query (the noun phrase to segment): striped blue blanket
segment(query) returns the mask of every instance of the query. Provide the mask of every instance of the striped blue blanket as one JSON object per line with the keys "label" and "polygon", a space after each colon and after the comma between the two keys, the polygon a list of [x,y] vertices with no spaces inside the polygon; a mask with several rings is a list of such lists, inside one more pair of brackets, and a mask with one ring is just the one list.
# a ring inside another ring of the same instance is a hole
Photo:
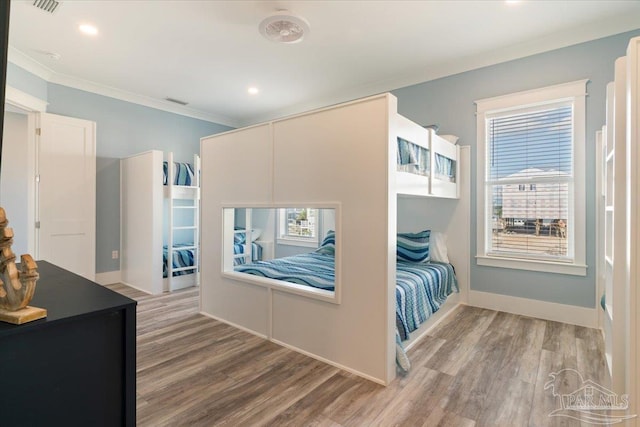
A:
{"label": "striped blue blanket", "polygon": [[409,334],[415,330],[440,308],[450,294],[458,291],[457,281],[452,266],[448,264],[435,262],[425,263],[417,263],[397,261],[396,284],[396,323],[399,335],[403,341],[409,338]]}
{"label": "striped blue blanket", "polygon": [[[252,262],[258,261],[262,259],[262,255],[263,249],[258,243],[254,242],[250,245],[252,246]],[[234,243],[234,255],[243,254],[245,249],[246,244]],[[240,265],[242,264],[246,264],[246,259],[241,257],[239,258],[234,258],[234,266]]]}
{"label": "striped blue blanket", "polygon": [[[188,163],[182,163],[174,162],[173,166],[174,168],[174,185],[191,186],[195,185],[194,173],[194,169],[192,165]],[[169,172],[168,167],[168,162],[164,161],[163,164],[163,185],[167,185]]]}
{"label": "striped blue blanket", "polygon": [[[173,268],[177,268],[194,266],[194,249],[181,249],[179,250],[173,251]],[[165,244],[163,247],[163,278],[168,277],[168,248]],[[174,271],[172,276],[176,276],[190,274],[195,272],[195,267],[191,270]],[[193,243],[187,243],[183,244],[178,244],[174,245],[174,248],[193,246]]]}
{"label": "striped blue blanket", "polygon": [[334,256],[316,253],[308,253],[287,257],[274,259],[267,261],[259,261],[249,264],[240,265],[234,267],[234,271],[280,280],[330,291],[334,291],[335,275]]}
{"label": "striped blue blanket", "polygon": [[[414,331],[440,308],[450,294],[459,290],[453,268],[450,264],[436,262],[420,263],[397,261],[396,284],[396,358],[398,366],[407,372],[409,368],[409,361],[402,345],[402,341],[407,340],[410,333]],[[316,253],[310,253],[254,263],[234,267],[235,271],[276,279],[327,290],[334,291],[335,265],[334,256]]]}
{"label": "striped blue blanket", "polygon": [[428,176],[430,171],[430,159],[429,150],[399,137],[397,139],[397,170],[416,174]]}
{"label": "striped blue blanket", "polygon": [[435,172],[437,176],[441,179],[445,179],[451,182],[455,182],[455,173],[456,173],[454,160],[440,154],[436,152],[435,157]]}

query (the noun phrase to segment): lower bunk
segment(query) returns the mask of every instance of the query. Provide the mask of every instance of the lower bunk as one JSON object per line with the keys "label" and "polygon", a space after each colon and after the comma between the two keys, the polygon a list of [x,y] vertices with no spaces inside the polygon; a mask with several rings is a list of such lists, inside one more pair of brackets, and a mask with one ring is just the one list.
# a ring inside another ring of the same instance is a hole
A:
{"label": "lower bunk", "polygon": [[169,277],[169,249],[167,245],[163,245],[163,281],[165,281],[164,289],[170,289],[175,290],[198,285],[198,268],[196,264],[196,252],[197,248],[192,243],[174,244],[171,251],[172,266],[171,271],[171,284],[168,283]]}
{"label": "lower bunk", "polygon": [[[444,304],[449,296],[460,291],[452,264],[437,262],[418,262],[396,261],[396,364],[401,371],[406,372],[410,369],[410,362],[405,350],[403,343],[409,341],[411,333],[417,330],[435,315]],[[335,275],[335,259],[332,253],[323,252],[321,247],[318,251],[265,261],[259,261],[235,266],[234,271],[272,279],[279,280],[329,291],[334,291]],[[426,331],[418,331],[421,336]]]}

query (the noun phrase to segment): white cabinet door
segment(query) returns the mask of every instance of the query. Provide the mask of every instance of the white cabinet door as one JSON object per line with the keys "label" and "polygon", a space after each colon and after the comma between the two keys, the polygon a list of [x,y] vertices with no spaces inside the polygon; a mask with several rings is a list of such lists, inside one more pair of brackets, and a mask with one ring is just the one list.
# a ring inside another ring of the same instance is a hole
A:
{"label": "white cabinet door", "polygon": [[37,189],[36,221],[38,222],[36,255],[37,259],[45,260],[91,280],[95,280],[95,228],[96,154],[95,123],[90,121],[44,113],[40,113],[39,120],[40,134],[37,143],[36,172],[39,178]]}

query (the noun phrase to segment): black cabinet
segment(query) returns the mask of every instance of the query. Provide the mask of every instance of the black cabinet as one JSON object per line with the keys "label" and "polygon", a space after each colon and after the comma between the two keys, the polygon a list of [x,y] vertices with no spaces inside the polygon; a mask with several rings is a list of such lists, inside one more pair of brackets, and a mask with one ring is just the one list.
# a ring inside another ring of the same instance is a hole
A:
{"label": "black cabinet", "polygon": [[37,261],[40,277],[31,305],[48,309],[47,318],[20,325],[0,323],[0,423],[3,427],[18,426],[134,426],[136,413],[136,302],[86,279],[44,261]]}

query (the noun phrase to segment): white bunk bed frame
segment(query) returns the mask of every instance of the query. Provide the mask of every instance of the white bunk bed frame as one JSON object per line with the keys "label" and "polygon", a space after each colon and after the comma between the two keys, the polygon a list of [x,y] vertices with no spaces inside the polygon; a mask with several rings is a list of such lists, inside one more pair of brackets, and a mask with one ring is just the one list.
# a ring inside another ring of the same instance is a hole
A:
{"label": "white bunk bed frame", "polygon": [[[200,176],[200,158],[196,153],[193,162],[195,186],[174,185],[175,173],[173,153],[169,151],[167,155],[168,170],[167,184],[164,188],[165,198],[169,201],[168,218],[168,224],[169,230],[167,242],[168,251],[167,276],[164,280],[164,290],[172,291],[198,285],[199,281],[199,242]],[[173,253],[181,250],[194,250],[194,266],[173,267]],[[175,246],[175,231],[186,230],[191,232],[193,237],[191,246]],[[175,212],[182,210],[191,211],[193,216],[192,225],[176,225]],[[176,204],[175,200],[189,200],[192,204]],[[187,274],[174,276],[173,272],[185,272],[190,272]]]}
{"label": "white bunk bed frame", "polygon": [[[451,296],[442,309],[412,335],[412,344],[455,306],[467,300],[469,273],[469,148],[460,149],[426,129],[399,116],[396,98],[390,94],[384,94],[208,137],[201,139],[202,175],[201,245],[203,262],[201,269],[201,309],[204,314],[381,384],[389,384],[396,376],[395,342],[396,235],[398,231],[419,231],[428,228],[449,233],[449,259],[455,266],[461,294]],[[308,206],[340,206],[336,227],[336,282],[342,283],[340,302],[328,302],[268,285],[228,277],[224,274],[223,209],[231,206],[252,207]],[[441,141],[449,150],[442,154],[456,160],[458,185],[442,185],[435,176],[411,178],[397,172],[397,136],[437,152]],[[243,157],[242,169],[228,160]],[[413,133],[422,136],[415,140]],[[370,216],[371,209],[378,213]]]}
{"label": "white bunk bed frame", "polygon": [[[167,153],[168,170],[167,185],[163,185],[163,152],[156,150],[152,150],[121,159],[121,274],[123,283],[150,294],[158,294],[199,284],[199,221],[200,199],[199,178],[200,162],[198,154],[194,156],[194,172],[195,186],[182,186],[173,184],[175,179],[172,153]],[[194,251],[194,267],[173,268],[172,260],[173,252],[180,249],[190,249]],[[175,248],[174,231],[189,230],[193,232],[193,246]],[[164,243],[163,239],[165,224],[163,216],[167,215],[167,240],[168,254],[167,277],[163,279],[163,261],[162,256]],[[193,225],[175,225],[176,212],[188,210],[193,212]],[[178,199],[188,200],[192,201],[191,205],[175,204]],[[192,274],[173,276],[176,271],[193,271]],[[165,199],[168,203],[168,210],[164,205]]]}
{"label": "white bunk bed frame", "polygon": [[598,161],[602,178],[598,194],[599,206],[598,254],[601,258],[597,264],[598,270],[599,291],[605,294],[605,311],[601,312],[600,321],[604,336],[606,361],[611,375],[611,390],[619,395],[627,395],[629,404],[625,414],[616,411],[615,416],[630,416],[623,424],[630,427],[640,425],[638,418],[640,414],[640,318],[637,311],[640,306],[640,207],[640,117],[640,36],[630,40],[626,57],[620,58],[615,62],[615,81],[607,86],[607,123],[597,135],[600,141]]}

